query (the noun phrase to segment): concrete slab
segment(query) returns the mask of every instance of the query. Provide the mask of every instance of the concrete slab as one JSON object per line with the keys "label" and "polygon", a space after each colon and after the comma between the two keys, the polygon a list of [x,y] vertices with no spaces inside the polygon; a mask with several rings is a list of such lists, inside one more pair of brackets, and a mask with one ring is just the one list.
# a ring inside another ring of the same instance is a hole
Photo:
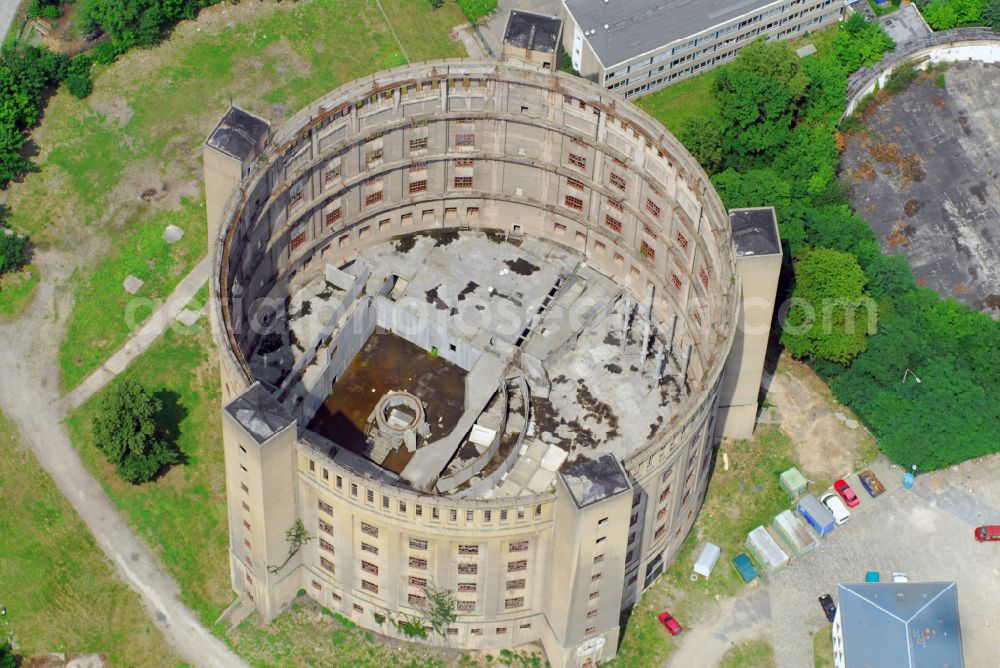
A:
{"label": "concrete slab", "polygon": [[188,309],[184,309],[177,315],[176,320],[182,324],[189,327],[194,325],[203,315],[199,312],[193,311]]}
{"label": "concrete slab", "polygon": [[180,228],[170,223],[165,230],[162,237],[168,244],[174,244],[181,240],[184,235],[184,231]]}
{"label": "concrete slab", "polygon": [[144,283],[145,282],[133,275],[128,275],[123,282],[123,287],[126,292],[133,295],[137,293]]}
{"label": "concrete slab", "polygon": [[897,44],[897,48],[907,42],[924,38],[930,35],[931,31],[919,13],[916,7],[911,4],[881,18],[880,23],[887,34]]}

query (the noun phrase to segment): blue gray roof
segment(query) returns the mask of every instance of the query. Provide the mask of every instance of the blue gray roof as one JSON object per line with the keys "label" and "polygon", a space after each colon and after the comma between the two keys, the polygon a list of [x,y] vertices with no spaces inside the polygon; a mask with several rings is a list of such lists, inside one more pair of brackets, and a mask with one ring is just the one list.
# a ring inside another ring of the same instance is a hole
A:
{"label": "blue gray roof", "polygon": [[295,422],[294,418],[283,405],[278,402],[272,394],[273,388],[266,387],[258,381],[244,393],[225,406],[225,411],[231,416],[261,445],[276,434]]}
{"label": "blue gray roof", "polygon": [[909,582],[905,583],[870,583],[842,584],[838,586],[839,610],[843,633],[846,668],[860,668],[886,666],[902,668],[964,668],[964,663],[956,586],[955,582]]}

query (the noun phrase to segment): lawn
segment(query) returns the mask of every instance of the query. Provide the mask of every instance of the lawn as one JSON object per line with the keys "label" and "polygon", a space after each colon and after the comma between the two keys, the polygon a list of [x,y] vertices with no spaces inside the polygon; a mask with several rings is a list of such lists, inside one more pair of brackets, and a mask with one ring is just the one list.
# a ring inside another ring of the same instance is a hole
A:
{"label": "lawn", "polygon": [[39,279],[39,271],[32,265],[28,265],[19,271],[6,274],[0,277],[0,322],[7,321],[19,317],[31,304]]}
{"label": "lawn", "polygon": [[[121,289],[122,278],[131,272],[147,281],[138,297],[162,300],[204,252],[204,203],[201,185],[201,144],[230,103],[243,106],[277,124],[320,95],[355,78],[406,62],[403,51],[413,60],[464,56],[463,46],[450,38],[450,30],[465,20],[454,0],[434,11],[428,2],[385,0],[382,11],[368,0],[301,0],[295,3],[225,3],[203,10],[197,21],[184,21],[160,47],[133,50],[111,65],[94,67],[95,94],[81,101],[60,90],[49,102],[42,122],[32,134],[38,170],[11,186],[7,206],[11,213],[7,223],[42,247],[77,249],[87,260],[71,281],[79,313],[73,316],[60,361],[66,389],[74,387],[124,342],[129,329],[121,316],[127,295]],[[189,232],[169,253],[156,241],[168,221]],[[393,35],[385,16],[389,17],[399,41]]]}
{"label": "lawn", "polygon": [[701,117],[718,115],[717,103],[712,93],[716,74],[719,70],[717,69],[685,80],[635,100],[638,106],[662,123],[669,130],[676,135],[688,120]]}
{"label": "lawn", "polygon": [[[658,612],[669,609],[683,624],[697,618],[716,597],[731,597],[746,587],[727,560],[742,550],[746,534],[757,525],[769,525],[774,515],[791,506],[791,501],[778,485],[778,474],[794,464],[795,445],[775,426],[760,426],[753,440],[725,444],[720,452],[706,498],[695,525],[673,563],[655,585],[641,597],[628,621],[616,665],[626,666],[652,665],[669,655],[675,647],[675,641],[664,630],[657,620]],[[697,550],[707,540],[722,547],[722,556],[710,578],[693,581],[689,578]],[[723,471],[722,452],[729,454],[730,471]]]}
{"label": "lawn", "polygon": [[7,607],[7,615],[0,623],[0,638],[14,636],[24,657],[52,652],[72,654],[90,652],[106,653],[111,666],[168,666],[181,664],[143,608],[137,595],[124,585],[82,521],[32,455],[17,439],[15,428],[0,415],[0,532],[0,602]]}
{"label": "lawn", "polygon": [[773,647],[768,642],[758,640],[737,645],[730,649],[723,658],[720,668],[775,668]]}
{"label": "lawn", "polygon": [[834,668],[833,649],[833,642],[831,630],[831,625],[826,625],[814,632],[813,637],[814,668]]}

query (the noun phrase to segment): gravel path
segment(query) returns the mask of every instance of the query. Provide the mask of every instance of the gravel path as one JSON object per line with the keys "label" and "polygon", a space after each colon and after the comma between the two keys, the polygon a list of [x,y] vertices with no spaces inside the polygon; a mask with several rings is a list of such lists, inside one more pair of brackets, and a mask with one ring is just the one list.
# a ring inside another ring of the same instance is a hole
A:
{"label": "gravel path", "polygon": [[[216,667],[243,666],[247,665],[201,625],[196,615],[180,601],[178,584],[164,572],[157,559],[131,530],[73,448],[63,423],[66,405],[60,394],[60,374],[57,362],[58,349],[72,305],[72,292],[69,288],[73,267],[71,258],[49,251],[36,253],[35,264],[42,274],[37,296],[28,312],[17,321],[0,325],[0,368],[3,372],[0,388],[0,410],[19,427],[24,443],[32,449],[42,467],[47,471],[90,529],[102,549],[116,565],[123,580],[138,593],[148,612],[178,654],[194,665]],[[87,256],[85,249],[79,249],[76,254],[81,260]]]}

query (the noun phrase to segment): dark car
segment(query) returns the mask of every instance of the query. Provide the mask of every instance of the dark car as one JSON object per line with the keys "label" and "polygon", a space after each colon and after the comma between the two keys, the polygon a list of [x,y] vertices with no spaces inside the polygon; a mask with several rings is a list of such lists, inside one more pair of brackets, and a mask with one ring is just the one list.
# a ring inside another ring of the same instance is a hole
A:
{"label": "dark car", "polygon": [[660,622],[670,633],[670,634],[675,636],[680,634],[683,630],[679,623],[675,620],[669,612],[662,612],[658,617]]}
{"label": "dark car", "polygon": [[830,594],[824,594],[818,599],[824,611],[825,615],[829,622],[833,623],[837,609]]}

